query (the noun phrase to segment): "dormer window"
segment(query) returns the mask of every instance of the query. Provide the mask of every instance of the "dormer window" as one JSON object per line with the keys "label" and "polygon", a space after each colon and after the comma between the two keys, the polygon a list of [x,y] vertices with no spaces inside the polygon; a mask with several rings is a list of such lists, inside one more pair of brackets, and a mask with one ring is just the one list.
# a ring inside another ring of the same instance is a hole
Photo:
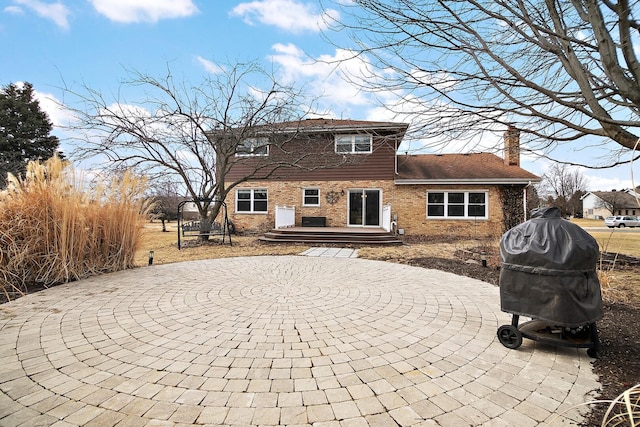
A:
{"label": "dormer window", "polygon": [[372,139],[371,135],[365,134],[357,134],[353,135],[336,135],[335,140],[335,152],[339,154],[364,154],[372,152]]}
{"label": "dormer window", "polygon": [[258,138],[245,138],[242,142],[238,144],[236,151],[236,156],[268,156],[269,152],[269,139],[266,137],[262,137]]}

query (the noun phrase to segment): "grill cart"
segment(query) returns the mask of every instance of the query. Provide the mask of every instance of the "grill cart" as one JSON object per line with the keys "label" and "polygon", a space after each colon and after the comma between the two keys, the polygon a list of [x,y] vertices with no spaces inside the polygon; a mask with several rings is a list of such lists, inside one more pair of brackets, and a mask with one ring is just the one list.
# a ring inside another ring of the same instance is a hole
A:
{"label": "grill cart", "polygon": [[[497,333],[498,339],[506,348],[515,349],[521,345],[524,338],[555,345],[586,348],[589,356],[596,357],[600,347],[600,343],[595,322],[601,319],[603,314],[601,292],[596,270],[599,254],[597,241],[580,227],[562,218],[558,209],[553,207],[533,210],[531,219],[507,231],[502,237],[500,243],[501,268],[500,279],[500,299],[502,311],[512,314],[512,324],[499,326]],[[519,316],[524,316],[533,319],[519,325]]]}

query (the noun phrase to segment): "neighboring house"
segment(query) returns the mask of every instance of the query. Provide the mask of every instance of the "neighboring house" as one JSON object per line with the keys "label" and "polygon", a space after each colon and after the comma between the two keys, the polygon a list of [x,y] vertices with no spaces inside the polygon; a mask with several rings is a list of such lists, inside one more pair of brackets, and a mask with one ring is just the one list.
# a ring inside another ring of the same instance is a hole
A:
{"label": "neighboring house", "polygon": [[[300,168],[284,168],[264,179],[256,178],[238,186],[227,200],[229,215],[237,230],[265,232],[276,227],[276,211],[285,206],[292,212],[288,226],[324,225],[329,227],[394,228],[411,235],[442,235],[454,232],[458,234],[500,236],[504,230],[525,220],[525,191],[529,184],[540,181],[539,177],[521,168],[519,158],[519,132],[511,127],[505,134],[505,159],[486,153],[467,154],[419,155],[396,154],[409,124],[399,123],[322,119],[308,119],[295,126],[301,137],[289,141],[288,151],[313,150],[314,145],[331,145],[331,152],[322,154],[322,164],[337,164],[337,166],[307,170]],[[228,179],[237,179],[245,172],[241,165],[231,169]],[[267,150],[261,150],[260,156],[271,155]]]}
{"label": "neighboring house", "polygon": [[582,196],[583,208],[583,214],[584,218],[595,219],[602,219],[608,216],[617,215],[640,215],[640,194],[631,189],[625,189],[627,190],[603,192],[599,191],[589,192]]}

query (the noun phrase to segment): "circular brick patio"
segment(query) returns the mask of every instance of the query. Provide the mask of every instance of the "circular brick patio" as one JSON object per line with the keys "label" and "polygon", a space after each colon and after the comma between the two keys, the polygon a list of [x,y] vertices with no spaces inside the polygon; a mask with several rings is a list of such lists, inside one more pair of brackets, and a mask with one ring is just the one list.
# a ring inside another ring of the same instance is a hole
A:
{"label": "circular brick patio", "polygon": [[[172,425],[176,424],[353,426],[360,425],[535,425],[549,421],[565,409],[588,400],[587,394],[599,386],[584,350],[540,346],[527,340],[517,351],[504,348],[495,338],[497,327],[511,319],[500,311],[498,287],[439,271],[359,259],[284,256],[220,259],[153,266],[91,278],[25,297],[0,307],[0,419],[2,426],[27,425]],[[580,419],[577,409],[564,414],[558,425]]]}

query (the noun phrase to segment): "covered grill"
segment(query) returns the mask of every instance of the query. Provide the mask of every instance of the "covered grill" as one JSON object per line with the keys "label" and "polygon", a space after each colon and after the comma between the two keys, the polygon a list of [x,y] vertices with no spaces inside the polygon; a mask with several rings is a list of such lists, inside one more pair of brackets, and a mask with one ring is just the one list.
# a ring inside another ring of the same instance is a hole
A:
{"label": "covered grill", "polygon": [[[600,347],[595,322],[601,319],[603,313],[600,286],[596,271],[599,255],[598,245],[594,238],[580,227],[562,218],[559,209],[552,207],[532,211],[531,219],[507,231],[502,237],[500,243],[501,268],[500,279],[500,292],[501,310],[513,314],[512,325],[502,325],[498,330],[498,337],[501,343],[510,348],[519,348],[523,337],[556,344],[590,348],[588,353],[594,357]],[[535,320],[518,326],[519,316],[529,317]]]}

